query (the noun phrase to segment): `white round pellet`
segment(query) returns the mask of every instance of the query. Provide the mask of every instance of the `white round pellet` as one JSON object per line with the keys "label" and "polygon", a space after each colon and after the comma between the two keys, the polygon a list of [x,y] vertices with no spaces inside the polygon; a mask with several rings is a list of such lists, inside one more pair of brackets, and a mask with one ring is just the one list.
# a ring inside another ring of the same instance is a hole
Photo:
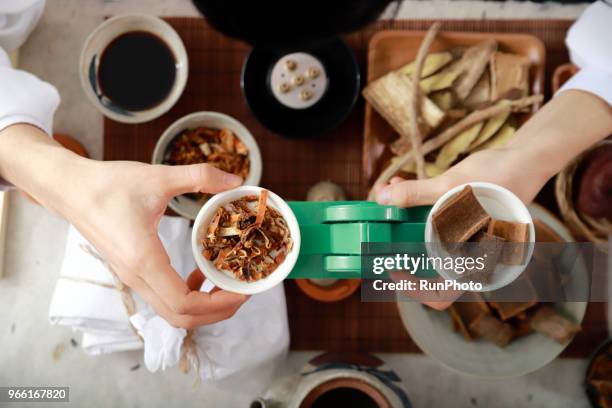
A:
{"label": "white round pellet", "polygon": [[299,52],[286,55],[278,60],[271,71],[269,83],[273,94],[278,101],[285,106],[294,109],[304,109],[315,105],[324,95],[328,87],[328,78],[324,67],[320,60],[308,53]]}

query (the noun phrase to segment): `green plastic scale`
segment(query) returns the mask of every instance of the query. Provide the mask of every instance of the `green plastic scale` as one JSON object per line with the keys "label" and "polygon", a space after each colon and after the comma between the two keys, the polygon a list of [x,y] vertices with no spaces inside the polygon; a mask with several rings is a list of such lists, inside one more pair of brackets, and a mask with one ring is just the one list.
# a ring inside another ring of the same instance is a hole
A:
{"label": "green plastic scale", "polygon": [[297,262],[289,277],[294,279],[311,278],[333,278],[340,279],[359,278],[361,274],[362,243],[423,242],[426,220],[431,207],[427,206],[404,209],[392,206],[383,206],[367,201],[348,201],[344,202],[288,202],[297,219],[301,234],[301,247]]}

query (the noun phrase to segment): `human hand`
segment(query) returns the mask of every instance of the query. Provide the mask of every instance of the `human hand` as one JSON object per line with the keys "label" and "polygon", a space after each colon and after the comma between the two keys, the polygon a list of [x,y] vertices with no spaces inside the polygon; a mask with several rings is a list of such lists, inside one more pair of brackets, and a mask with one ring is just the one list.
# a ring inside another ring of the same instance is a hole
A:
{"label": "human hand", "polygon": [[192,290],[170,265],[170,260],[158,236],[157,227],[169,200],[176,195],[191,192],[215,193],[240,185],[242,181],[239,177],[223,172],[208,165],[172,166],[151,165],[132,162],[100,162],[88,161],[79,182],[78,196],[71,195],[70,211],[63,214],[96,248],[108,263],[120,280],[136,292],[171,324],[178,327],[192,328],[230,318],[246,300],[246,296],[219,290],[210,294]]}
{"label": "human hand", "polygon": [[442,195],[455,186],[470,182],[481,181],[495,183],[508,189],[518,196],[525,203],[530,203],[551,175],[536,167],[524,166],[525,157],[521,157],[522,152],[509,148],[481,150],[469,156],[439,176],[430,179],[416,180],[406,180],[400,177],[393,177],[387,186],[375,186],[376,200],[379,204],[406,207],[432,204]]}
{"label": "human hand", "polygon": [[[379,204],[394,205],[405,207],[433,204],[440,196],[450,189],[458,185],[474,181],[486,181],[501,185],[512,191],[524,202],[530,202],[535,196],[547,179],[544,173],[537,171],[529,175],[529,168],[521,166],[512,149],[492,149],[475,153],[457,164],[441,175],[432,179],[416,180],[405,180],[399,177],[392,178],[388,185],[378,188],[376,197]],[[437,310],[443,310],[451,306],[454,302],[463,292],[450,290],[444,291],[435,291],[411,290],[403,292],[406,296],[425,305]],[[390,276],[394,281],[403,280],[415,280],[415,287],[419,287],[420,278],[401,272],[396,272]]]}
{"label": "human hand", "polygon": [[157,228],[169,200],[176,195],[191,192],[215,193],[238,186],[242,181],[240,177],[223,172],[208,165],[172,166],[155,165],[133,162],[102,162],[83,158],[65,149],[35,127],[27,125],[14,125],[0,132],[0,174],[7,180],[24,190],[45,207],[69,220],[99,252],[121,281],[136,292],[173,326],[191,328],[230,318],[246,300],[246,296],[221,290],[207,293],[192,290],[171,266],[169,258],[159,238]]}
{"label": "human hand", "polygon": [[[525,203],[531,202],[543,185],[583,151],[612,133],[612,111],[606,101],[588,92],[569,90],[558,95],[545,105],[524,124],[517,131],[505,147],[480,151],[470,155],[441,175],[432,179],[408,181],[398,178],[391,180],[389,185],[378,185],[374,187],[377,202],[405,207],[432,204],[443,194],[451,188],[464,183],[478,181],[492,182],[508,189],[518,196]],[[588,127],[584,128],[584,123],[589,123]]]}

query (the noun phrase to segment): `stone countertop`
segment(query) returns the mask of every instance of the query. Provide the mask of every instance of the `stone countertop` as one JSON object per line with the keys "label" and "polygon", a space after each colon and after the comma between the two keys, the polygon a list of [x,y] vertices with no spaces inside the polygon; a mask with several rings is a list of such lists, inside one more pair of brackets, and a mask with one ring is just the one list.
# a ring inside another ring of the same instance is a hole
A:
{"label": "stone countertop", "polygon": [[[145,370],[140,351],[97,357],[87,356],[80,348],[71,346],[71,339],[79,337],[65,328],[50,326],[47,321],[48,306],[58,273],[65,242],[66,222],[27,201],[19,193],[11,192],[4,275],[0,280],[0,385],[41,386],[46,385],[71,386],[71,406],[103,407],[114,406],[166,406],[170,401],[173,406],[224,407],[247,406],[253,395],[236,387],[213,385],[194,385],[193,377],[183,375],[175,369],[152,375]],[[143,12],[161,15],[197,15],[189,0],[48,0],[44,16],[38,27],[21,51],[20,66],[55,84],[63,97],[56,118],[55,131],[73,135],[83,143],[96,159],[102,156],[102,117],[87,101],[81,89],[77,71],[80,49],[87,35],[108,15],[129,12]],[[587,361],[561,359],[534,373],[520,378],[494,381],[463,376],[445,368],[427,356],[400,354],[383,354],[383,358],[401,375],[415,406],[445,406],[451,393],[454,406],[518,407],[574,407],[589,406],[580,385]],[[584,9],[584,5],[535,4],[531,3],[432,0],[428,1],[404,1],[397,15],[401,18],[574,18]],[[283,372],[295,370],[313,356],[315,352],[291,352]],[[59,344],[64,350],[55,360],[52,353]]]}

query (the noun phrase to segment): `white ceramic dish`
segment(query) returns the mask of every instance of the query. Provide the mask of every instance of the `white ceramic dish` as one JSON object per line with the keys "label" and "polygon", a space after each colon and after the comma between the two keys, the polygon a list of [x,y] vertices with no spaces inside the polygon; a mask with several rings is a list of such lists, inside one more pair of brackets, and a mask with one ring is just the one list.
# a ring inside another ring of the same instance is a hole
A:
{"label": "white ceramic dish", "polygon": [[[82,86],[90,102],[105,116],[116,121],[126,123],[140,123],[152,120],[167,112],[179,99],[185,87],[188,76],[188,57],[182,40],[176,32],[169,24],[157,17],[143,14],[127,14],[117,16],[106,20],[93,31],[86,40],[80,57],[79,72]],[[162,39],[170,49],[174,55],[176,63],[176,75],[174,84],[166,99],[159,104],[149,109],[140,111],[128,111],[116,106],[101,93],[97,73],[101,55],[107,46],[116,38],[121,35],[133,31],[143,31],[148,32]]]}
{"label": "white ceramic dish", "polygon": [[[468,183],[472,188],[475,195],[481,205],[492,218],[529,224],[529,245],[525,262],[521,265],[511,265],[497,264],[489,284],[483,284],[482,292],[497,290],[513,282],[524,270],[532,257],[535,238],[535,231],[532,218],[527,208],[519,198],[508,190],[495,184],[483,182]],[[463,184],[448,191],[436,201],[427,218],[425,230],[425,238],[428,255],[432,257],[447,257],[452,255],[446,252],[439,243],[440,239],[432,223],[432,215],[451,198],[462,190],[468,184]],[[436,271],[445,279],[455,279],[456,275],[449,271],[441,269]]]}
{"label": "white ceramic dish", "polygon": [[192,232],[192,250],[196,263],[207,279],[219,288],[236,293],[253,294],[265,291],[281,283],[289,275],[295,264],[299,254],[301,242],[300,230],[296,217],[286,202],[273,192],[269,192],[267,205],[277,210],[286,220],[293,242],[293,247],[284,260],[269,276],[254,282],[247,282],[241,281],[216,268],[211,261],[205,259],[202,253],[203,248],[200,237],[204,234],[213,217],[216,212],[217,208],[247,195],[260,195],[262,188],[254,186],[243,186],[215,195],[209,199],[197,215]]}
{"label": "white ceramic dish", "polygon": [[547,226],[555,233],[565,242],[575,242],[570,231],[557,217],[548,210],[537,203],[533,203],[528,206],[528,209],[533,219],[541,221],[543,224]]}
{"label": "white ceramic dish", "polygon": [[[158,140],[155,147],[152,158],[152,164],[159,164],[163,163],[168,146],[176,136],[185,130],[200,127],[204,127],[216,129],[226,128],[232,131],[245,145],[249,151],[250,168],[249,173],[243,184],[257,186],[260,182],[262,171],[262,162],[260,150],[254,138],[247,128],[235,119],[222,113],[204,111],[190,114],[179,119],[167,128]],[[169,203],[169,207],[177,213],[187,218],[195,219],[203,203],[185,196],[176,196]]]}
{"label": "white ceramic dish", "polygon": [[[415,302],[404,300],[398,300],[398,308],[402,321],[410,336],[424,352],[444,365],[458,372],[483,378],[505,378],[521,376],[534,371],[546,365],[557,357],[569,344],[560,344],[538,333],[534,333],[516,340],[512,342],[504,348],[500,348],[490,343],[483,341],[466,342],[462,335],[453,330],[449,312],[439,312]],[[574,242],[570,233],[557,219],[541,207],[532,205],[528,208],[534,218],[538,219],[555,232],[566,242]],[[556,302],[555,308],[562,311],[579,324],[583,320],[587,306],[587,302]],[[572,268],[571,283],[572,287],[579,287],[585,291],[584,296],[588,295],[589,286],[587,269],[582,261]]]}

